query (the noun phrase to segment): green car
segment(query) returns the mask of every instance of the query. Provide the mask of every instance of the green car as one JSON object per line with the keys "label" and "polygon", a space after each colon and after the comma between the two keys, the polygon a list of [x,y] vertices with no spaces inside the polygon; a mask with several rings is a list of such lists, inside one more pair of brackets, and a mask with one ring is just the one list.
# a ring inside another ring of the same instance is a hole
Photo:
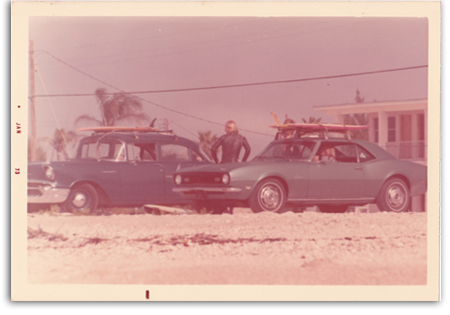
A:
{"label": "green car", "polygon": [[230,207],[250,207],[254,213],[265,211],[282,213],[289,207],[296,209],[308,206],[318,206],[321,212],[334,213],[344,213],[350,205],[364,205],[370,203],[376,203],[381,211],[403,212],[410,210],[412,196],[424,194],[427,189],[427,167],[419,164],[397,159],[377,145],[366,141],[340,138],[336,139],[326,139],[318,137],[306,137],[302,138],[274,140],[250,162],[242,163],[212,164],[184,169],[174,173],[174,191],[208,209],[214,208],[219,213]]}

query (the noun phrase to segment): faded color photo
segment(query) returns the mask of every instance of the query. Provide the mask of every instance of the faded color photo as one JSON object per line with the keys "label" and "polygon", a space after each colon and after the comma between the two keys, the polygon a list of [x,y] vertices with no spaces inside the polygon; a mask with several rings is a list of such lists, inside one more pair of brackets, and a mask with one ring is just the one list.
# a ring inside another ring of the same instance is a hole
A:
{"label": "faded color photo", "polygon": [[29,43],[27,206],[27,284],[226,285],[270,285],[427,286],[427,213],[429,102],[429,19],[425,17],[333,17],[141,16],[30,16],[28,25]]}

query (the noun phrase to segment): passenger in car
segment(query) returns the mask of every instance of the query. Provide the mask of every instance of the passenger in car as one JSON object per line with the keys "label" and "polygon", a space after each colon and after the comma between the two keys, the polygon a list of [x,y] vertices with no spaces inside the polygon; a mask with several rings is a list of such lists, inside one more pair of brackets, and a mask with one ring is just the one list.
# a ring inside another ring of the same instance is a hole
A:
{"label": "passenger in car", "polygon": [[313,158],[313,161],[335,162],[336,162],[335,148],[322,148],[319,154],[315,154],[317,155]]}
{"label": "passenger in car", "polygon": [[239,156],[242,146],[245,151],[242,162],[245,162],[250,154],[251,150],[250,146],[247,141],[246,138],[239,134],[237,124],[231,120],[226,122],[225,126],[225,130],[226,134],[221,137],[215,142],[211,148],[211,151],[213,159],[216,163],[219,163],[217,155],[217,149],[222,146],[222,158],[220,163],[224,163],[239,162]]}

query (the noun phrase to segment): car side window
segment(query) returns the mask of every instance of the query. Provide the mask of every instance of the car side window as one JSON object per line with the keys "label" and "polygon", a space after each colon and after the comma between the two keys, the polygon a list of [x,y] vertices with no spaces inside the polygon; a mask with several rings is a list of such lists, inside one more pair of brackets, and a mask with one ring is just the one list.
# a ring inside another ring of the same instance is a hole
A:
{"label": "car side window", "polygon": [[91,142],[93,143],[87,143],[81,144],[81,147],[79,151],[78,150],[78,154],[77,158],[82,159],[97,159],[97,152],[96,147],[97,149],[97,143],[95,142]]}
{"label": "car side window", "polygon": [[312,142],[301,143],[291,142],[284,143],[279,143],[274,145],[260,156],[263,158],[279,158],[300,159],[304,160],[308,159],[314,147],[314,143]]}
{"label": "car side window", "polygon": [[161,144],[161,149],[162,161],[171,162],[183,162],[188,161],[190,160],[189,153],[189,148],[181,145],[173,144]]}
{"label": "car side window", "polygon": [[357,163],[358,161],[357,157],[356,146],[353,144],[339,144],[334,146],[335,154],[336,161],[340,162],[351,163]]}
{"label": "car side window", "polygon": [[358,153],[359,162],[362,163],[375,159],[375,158],[372,154],[362,147],[358,145],[357,147]]}
{"label": "car side window", "polygon": [[97,146],[97,157],[102,160],[109,160],[124,161],[125,159],[125,149],[123,143],[122,143],[118,141],[111,140],[107,141],[101,141]]}
{"label": "car side window", "polygon": [[128,143],[127,145],[128,157],[129,161],[156,161],[157,159],[156,151],[156,147],[154,143]]}

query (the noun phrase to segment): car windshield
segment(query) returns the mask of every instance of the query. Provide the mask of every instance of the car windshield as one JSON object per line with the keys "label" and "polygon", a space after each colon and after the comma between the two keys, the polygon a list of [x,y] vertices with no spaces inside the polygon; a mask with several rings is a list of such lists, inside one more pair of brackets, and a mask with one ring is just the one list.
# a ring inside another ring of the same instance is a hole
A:
{"label": "car windshield", "polygon": [[303,160],[307,160],[310,156],[312,152],[316,142],[295,142],[291,141],[287,142],[276,143],[271,146],[265,151],[257,156],[256,158],[264,160],[283,159],[292,160],[290,159]]}

